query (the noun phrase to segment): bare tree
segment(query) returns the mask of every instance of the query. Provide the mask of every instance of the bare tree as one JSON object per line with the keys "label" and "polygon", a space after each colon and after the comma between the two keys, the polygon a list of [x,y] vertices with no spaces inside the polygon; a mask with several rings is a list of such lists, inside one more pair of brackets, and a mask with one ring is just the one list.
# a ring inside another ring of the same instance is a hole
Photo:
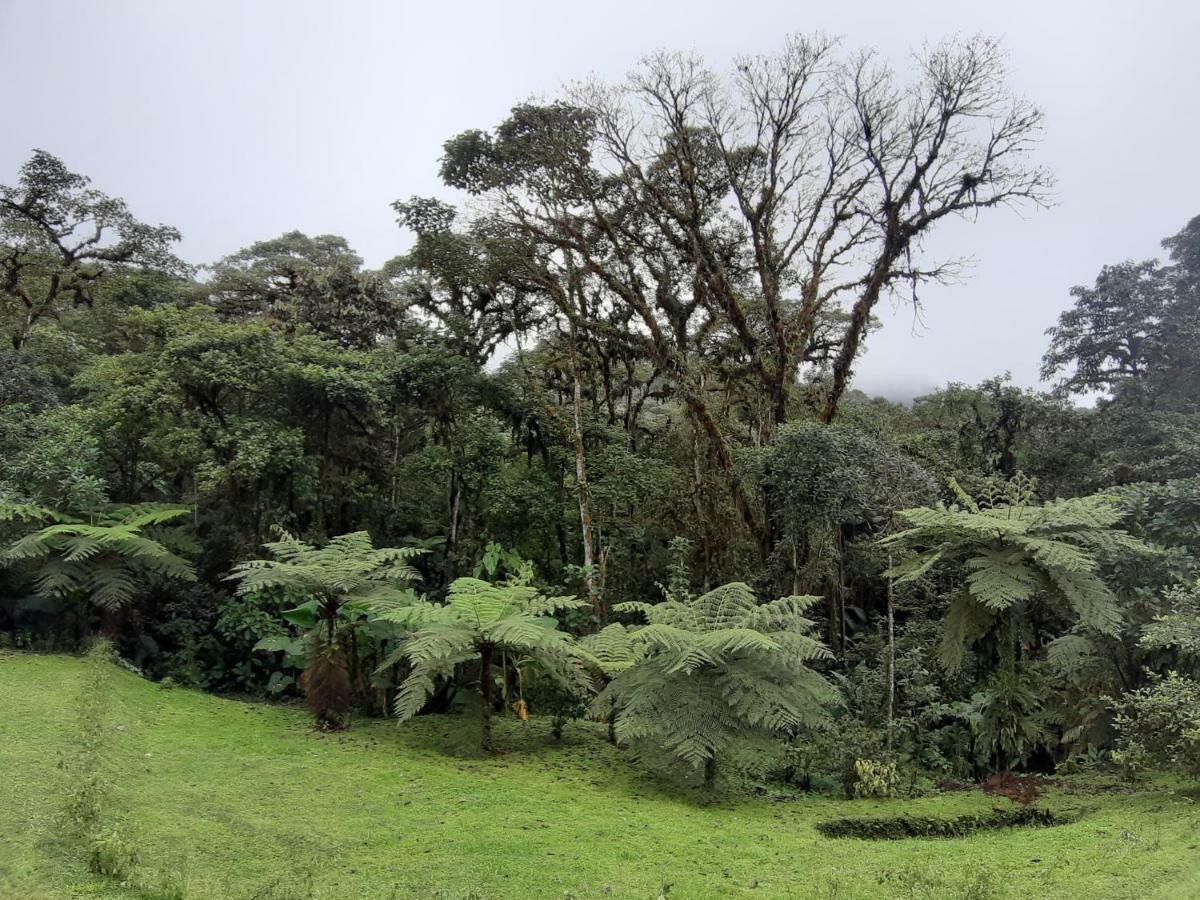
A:
{"label": "bare tree", "polygon": [[[826,422],[834,418],[880,298],[907,287],[915,304],[919,285],[951,274],[954,262],[921,264],[920,240],[938,221],[995,206],[1045,202],[1052,178],[1026,158],[1042,126],[1040,111],[1006,90],[1002,50],[983,37],[943,44],[916,55],[917,77],[907,85],[868,51],[845,57],[836,41],[819,36],[791,38],[778,55],[741,58],[731,74],[719,77],[693,55],[666,53],[650,56],[622,84],[586,83],[568,89],[564,103],[519,106],[494,133],[470,131],[447,142],[442,172],[446,182],[482,196],[546,261],[571,257],[603,291],[606,303],[630,311],[622,340],[637,342],[670,383],[730,484],[737,508],[752,531],[768,544],[770,532],[741,479],[726,427],[711,405],[714,388],[746,397],[753,441],[765,442],[792,413],[806,376],[820,376],[820,391],[808,391],[808,402]],[[576,322],[587,333],[607,337],[605,321]]]}

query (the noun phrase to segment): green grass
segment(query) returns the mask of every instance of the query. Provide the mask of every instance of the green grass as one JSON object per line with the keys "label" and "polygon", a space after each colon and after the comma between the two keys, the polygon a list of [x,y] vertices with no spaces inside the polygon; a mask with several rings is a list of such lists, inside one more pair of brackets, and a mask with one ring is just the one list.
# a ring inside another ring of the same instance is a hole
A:
{"label": "green grass", "polygon": [[366,722],[341,735],[313,733],[303,710],[237,702],[183,690],[164,690],[122,670],[112,678],[112,773],[119,784],[116,815],[141,852],[142,864],[130,885],[88,874],[77,851],[57,838],[54,822],[64,785],[56,763],[73,730],[76,700],[88,670],[84,661],[64,657],[0,655],[0,897],[160,897],[168,883],[187,884],[187,898],[263,897],[628,898],[820,897],[1186,898],[1200,896],[1200,812],[1193,801],[1162,789],[1131,794],[1054,792],[1045,802],[1057,811],[1085,813],[1075,825],[980,834],[969,839],[874,842],[823,839],[813,823],[834,816],[911,812],[946,816],[991,809],[994,801],[973,790],[906,801],[726,799],[710,803],[654,785],[588,727],[570,727],[563,745],[551,744],[544,723],[501,722],[497,737],[508,752],[487,760],[464,752],[468,723],[434,716],[400,727],[390,722]]}

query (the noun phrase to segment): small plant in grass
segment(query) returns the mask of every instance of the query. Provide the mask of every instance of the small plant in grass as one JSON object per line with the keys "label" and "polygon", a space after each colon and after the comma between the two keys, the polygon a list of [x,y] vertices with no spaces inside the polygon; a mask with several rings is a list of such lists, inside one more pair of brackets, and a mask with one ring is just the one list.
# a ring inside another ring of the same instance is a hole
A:
{"label": "small plant in grass", "polygon": [[108,827],[102,829],[92,836],[87,845],[87,864],[90,871],[121,880],[128,880],[140,863],[140,854],[136,845],[115,828]]}
{"label": "small plant in grass", "polygon": [[65,799],[61,815],[61,826],[69,836],[87,842],[101,831],[110,805],[112,788],[105,771],[106,754],[110,724],[108,720],[109,698],[113,651],[110,642],[98,639],[88,652],[86,676],[79,696],[77,714],[77,730],[60,763],[66,782]]}
{"label": "small plant in grass", "polygon": [[866,798],[870,797],[885,798],[892,797],[900,782],[900,776],[895,762],[883,762],[867,759],[857,759],[854,764],[855,780],[853,786],[853,796],[857,798]]}

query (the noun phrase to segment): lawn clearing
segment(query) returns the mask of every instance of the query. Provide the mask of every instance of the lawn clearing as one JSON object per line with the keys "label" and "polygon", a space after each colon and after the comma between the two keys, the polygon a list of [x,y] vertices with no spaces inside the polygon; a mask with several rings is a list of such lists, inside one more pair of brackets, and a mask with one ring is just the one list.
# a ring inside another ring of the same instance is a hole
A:
{"label": "lawn clearing", "polygon": [[1052,792],[1041,802],[1058,813],[1082,815],[1071,825],[981,833],[967,839],[871,841],[823,838],[813,824],[833,817],[900,814],[951,816],[986,812],[1004,802],[970,790],[906,801],[840,801],[818,796],[789,800],[726,798],[713,802],[656,784],[639,773],[590,726],[569,726],[563,744],[550,743],[547,722],[498,721],[497,740],[506,753],[485,760],[469,754],[475,723],[447,717],[424,717],[402,727],[388,721],[358,722],[349,733],[315,734],[305,710],[227,700],[181,689],[165,690],[123,670],[114,675],[112,773],[118,789],[117,814],[141,852],[137,888],[88,873],[76,851],[57,839],[53,822],[63,787],[57,761],[73,730],[76,699],[88,669],[77,658],[0,655],[0,897],[162,897],[169,887],[183,887],[187,898],[274,897],[619,898],[820,897],[1186,898],[1200,896],[1200,811],[1193,800],[1162,788],[1132,793]]}

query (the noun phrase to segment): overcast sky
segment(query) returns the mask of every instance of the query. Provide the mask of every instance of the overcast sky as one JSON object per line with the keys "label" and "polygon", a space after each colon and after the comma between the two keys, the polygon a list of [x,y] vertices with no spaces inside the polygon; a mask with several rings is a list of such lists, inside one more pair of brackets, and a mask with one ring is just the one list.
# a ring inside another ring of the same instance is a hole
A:
{"label": "overcast sky", "polygon": [[964,284],[928,290],[922,325],[906,307],[884,312],[885,328],[870,338],[857,385],[890,395],[909,395],[950,380],[971,382],[1009,370],[1020,384],[1035,385],[1045,330],[1068,303],[1070,285],[1091,281],[1102,264],[1159,254],[1158,242],[1200,211],[1200,66],[1200,2],[1061,2],[779,0],[540,2],[285,0],[0,0],[0,82],[6,86],[0,130],[0,183],[10,183],[33,147],[45,148],[128,204],[144,220],[173,224],[184,232],[181,256],[202,263],[287,230],[342,234],[374,266],[404,249],[410,239],[397,228],[389,202],[414,194],[443,194],[435,175],[442,141],[461,130],[497,124],[515,103],[593,73],[616,79],[646,53],[659,48],[697,50],[718,68],[740,53],[773,51],[787,32],[818,30],[842,36],[849,47],[873,46],[902,68],[912,47],[956,33],[984,32],[1001,38],[1010,52],[1014,86],[1047,113],[1047,133],[1039,155],[1058,175],[1057,206],[1025,216],[990,210],[978,223],[947,226],[927,246],[935,256],[968,255],[975,260]]}

